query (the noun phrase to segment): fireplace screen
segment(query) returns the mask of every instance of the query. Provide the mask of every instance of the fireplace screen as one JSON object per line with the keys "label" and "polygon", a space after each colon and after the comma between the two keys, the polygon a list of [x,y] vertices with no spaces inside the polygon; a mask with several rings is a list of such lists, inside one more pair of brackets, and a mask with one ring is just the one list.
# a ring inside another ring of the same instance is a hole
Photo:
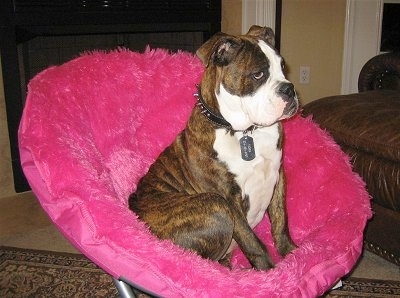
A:
{"label": "fireplace screen", "polygon": [[104,34],[82,35],[43,36],[39,36],[19,45],[19,61],[21,76],[21,86],[22,94],[26,93],[26,88],[27,82],[39,72],[52,65],[59,65],[78,56],[83,53],[98,50],[110,50],[118,48],[125,48],[136,51],[143,52],[148,45],[151,48],[164,48],[173,51],[182,50],[194,53],[203,42],[203,34],[200,32],[162,32],[160,33]]}
{"label": "fireplace screen", "polygon": [[12,1],[0,1],[0,48],[8,125],[15,188],[17,192],[29,189],[20,165],[17,134],[26,94],[26,84],[37,73],[51,65],[57,65],[73,58],[86,51],[114,49],[118,47],[124,47],[134,50],[143,51],[146,46],[166,48],[173,51],[180,49],[193,52],[209,37],[220,30],[221,16],[221,0],[76,0],[14,0]]}

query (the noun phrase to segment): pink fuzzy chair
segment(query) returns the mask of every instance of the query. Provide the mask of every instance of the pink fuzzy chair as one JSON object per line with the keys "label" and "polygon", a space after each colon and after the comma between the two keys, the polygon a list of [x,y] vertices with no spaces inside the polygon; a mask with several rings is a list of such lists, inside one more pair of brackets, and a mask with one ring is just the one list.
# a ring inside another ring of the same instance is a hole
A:
{"label": "pink fuzzy chair", "polygon": [[[19,132],[19,141],[22,166],[33,191],[37,196],[43,208],[65,236],[84,254],[116,279],[123,280],[131,285],[148,293],[168,297],[313,297],[323,294],[354,266],[362,250],[363,230],[367,220],[371,215],[369,197],[360,178],[353,173],[347,157],[324,131],[315,125],[311,119],[297,116],[284,123],[285,134],[284,161],[287,179],[287,202],[290,232],[298,248],[284,259],[278,256],[272,242],[269,222],[267,216],[256,228],[258,235],[266,244],[277,261],[276,268],[265,272],[252,270],[240,251],[236,251],[232,260],[232,270],[176,246],[169,241],[160,241],[151,234],[147,228],[127,207],[127,196],[134,190],[138,181],[158,155],[184,127],[195,101],[193,94],[204,70],[200,61],[191,54],[182,52],[171,54],[164,50],[147,50],[143,54],[122,50],[106,53],[98,52],[84,55],[63,65],[45,70],[31,81]],[[130,292],[127,283],[117,283],[120,290]]]}

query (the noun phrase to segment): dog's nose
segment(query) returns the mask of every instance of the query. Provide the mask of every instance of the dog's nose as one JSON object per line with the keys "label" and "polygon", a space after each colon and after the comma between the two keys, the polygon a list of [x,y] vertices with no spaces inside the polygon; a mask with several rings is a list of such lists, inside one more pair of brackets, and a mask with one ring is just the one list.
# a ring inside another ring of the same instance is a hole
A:
{"label": "dog's nose", "polygon": [[284,100],[286,100],[291,99],[295,97],[295,93],[294,86],[292,83],[288,82],[285,82],[280,84],[278,91],[279,94],[283,95]]}

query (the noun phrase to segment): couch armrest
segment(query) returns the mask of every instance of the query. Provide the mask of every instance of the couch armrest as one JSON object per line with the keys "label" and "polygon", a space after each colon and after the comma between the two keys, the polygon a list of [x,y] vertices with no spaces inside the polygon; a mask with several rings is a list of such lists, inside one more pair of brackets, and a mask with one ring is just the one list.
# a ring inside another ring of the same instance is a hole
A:
{"label": "couch armrest", "polygon": [[371,90],[381,89],[400,90],[400,52],[392,52],[378,55],[370,59],[363,67],[360,72],[358,83],[358,88],[360,92]]}

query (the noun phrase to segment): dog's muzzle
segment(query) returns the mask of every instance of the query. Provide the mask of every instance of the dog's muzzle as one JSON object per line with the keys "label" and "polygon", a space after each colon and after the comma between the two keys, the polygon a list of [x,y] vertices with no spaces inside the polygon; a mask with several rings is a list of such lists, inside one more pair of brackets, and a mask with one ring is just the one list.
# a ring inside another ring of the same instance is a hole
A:
{"label": "dog's muzzle", "polygon": [[283,115],[289,117],[296,113],[298,108],[298,102],[295,90],[293,84],[289,82],[284,82],[279,85],[278,92],[278,94],[286,104],[285,109],[284,107]]}

